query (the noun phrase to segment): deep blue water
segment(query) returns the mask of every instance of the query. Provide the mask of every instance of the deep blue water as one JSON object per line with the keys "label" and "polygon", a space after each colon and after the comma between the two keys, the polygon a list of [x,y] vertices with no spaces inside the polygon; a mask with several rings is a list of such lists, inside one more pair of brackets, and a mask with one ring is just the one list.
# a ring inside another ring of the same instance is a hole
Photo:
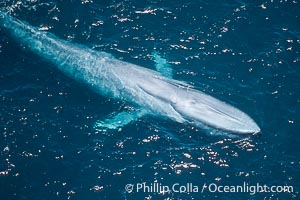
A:
{"label": "deep blue water", "polygon": [[[170,62],[175,72],[174,78],[192,84],[196,88],[233,105],[247,113],[255,120],[262,130],[260,134],[248,137],[230,137],[224,134],[208,133],[201,129],[155,118],[146,117],[125,127],[119,131],[96,131],[93,127],[95,122],[127,106],[125,102],[109,99],[94,92],[86,86],[65,76],[50,63],[24,48],[1,29],[0,32],[0,199],[216,199],[300,199],[300,116],[300,36],[299,1],[232,1],[228,4],[221,1],[125,1],[59,0],[24,1],[5,1],[0,3],[0,9],[10,10],[12,15],[35,26],[43,28],[63,39],[85,45],[96,50],[107,52],[122,60],[154,69],[154,63],[150,56],[154,50],[158,52]],[[202,189],[203,184],[215,183],[219,185],[241,185],[244,181],[250,185],[286,185],[293,186],[294,192],[290,193],[217,193],[205,192],[177,193],[137,192],[127,193],[124,187],[128,184],[144,183],[149,185],[155,182],[165,185],[192,183]]]}

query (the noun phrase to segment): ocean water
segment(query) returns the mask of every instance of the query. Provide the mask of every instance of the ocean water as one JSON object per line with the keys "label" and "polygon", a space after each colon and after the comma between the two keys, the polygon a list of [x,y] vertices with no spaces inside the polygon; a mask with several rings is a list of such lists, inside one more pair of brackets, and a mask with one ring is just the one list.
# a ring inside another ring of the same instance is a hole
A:
{"label": "ocean water", "polygon": [[[153,51],[157,52],[169,62],[175,73],[173,78],[192,84],[195,88],[233,105],[250,115],[261,128],[261,134],[245,137],[232,136],[216,131],[208,132],[202,129],[152,117],[145,117],[118,130],[98,131],[93,128],[95,122],[130,105],[97,94],[88,87],[65,76],[48,61],[39,57],[22,46],[4,31],[0,30],[0,199],[167,199],[300,199],[300,114],[300,4],[299,0],[241,1],[159,1],[55,0],[8,1],[0,1],[0,8],[21,20],[54,34],[60,38],[87,46],[95,50],[105,51],[124,61],[155,69],[152,57]],[[282,190],[283,186],[293,186],[293,191],[269,192],[252,190],[257,185],[278,186]],[[240,186],[247,185],[248,191],[225,192],[222,187],[216,192],[216,186]],[[168,192],[161,191],[166,186],[176,190]]]}

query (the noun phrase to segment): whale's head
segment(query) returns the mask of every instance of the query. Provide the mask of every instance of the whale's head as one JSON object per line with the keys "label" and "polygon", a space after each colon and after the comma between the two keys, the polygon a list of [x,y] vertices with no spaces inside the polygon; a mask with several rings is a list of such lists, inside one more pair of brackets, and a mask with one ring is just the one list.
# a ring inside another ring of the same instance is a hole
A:
{"label": "whale's head", "polygon": [[248,115],[236,108],[204,93],[197,90],[192,89],[186,84],[170,79],[161,78],[159,79],[149,79],[153,82],[147,82],[148,79],[139,83],[139,88],[153,99],[158,99],[157,103],[160,102],[166,107],[164,112],[171,118],[176,115],[179,122],[189,122],[196,126],[201,126],[205,125],[235,134],[255,134],[260,132],[260,129],[256,123]]}
{"label": "whale's head", "polygon": [[195,90],[190,90],[184,89],[177,93],[175,102],[173,97],[172,105],[175,110],[187,121],[192,123],[196,125],[198,124],[202,124],[232,133],[237,134],[255,134],[260,132],[260,129],[253,119],[243,112],[238,109],[219,100],[203,93]]}

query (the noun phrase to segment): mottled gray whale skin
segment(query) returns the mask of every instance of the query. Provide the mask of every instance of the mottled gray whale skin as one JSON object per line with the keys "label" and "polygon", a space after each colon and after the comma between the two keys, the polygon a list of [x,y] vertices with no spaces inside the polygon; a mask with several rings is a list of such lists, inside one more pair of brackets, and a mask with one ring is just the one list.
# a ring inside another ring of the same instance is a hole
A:
{"label": "mottled gray whale skin", "polygon": [[119,60],[109,54],[92,50],[84,46],[75,44],[60,39],[50,33],[44,32],[1,11],[0,12],[0,27],[8,33],[20,43],[33,52],[50,61],[65,74],[72,78],[85,83],[96,91],[105,96],[125,101],[136,107],[138,110],[142,110],[143,114],[135,116],[140,117],[145,114],[170,119],[180,123],[190,123],[196,126],[208,126],[228,132],[238,134],[252,134],[260,132],[258,125],[246,114],[238,109],[200,91],[193,89],[186,84],[182,82],[166,77],[155,71],[129,63]]}

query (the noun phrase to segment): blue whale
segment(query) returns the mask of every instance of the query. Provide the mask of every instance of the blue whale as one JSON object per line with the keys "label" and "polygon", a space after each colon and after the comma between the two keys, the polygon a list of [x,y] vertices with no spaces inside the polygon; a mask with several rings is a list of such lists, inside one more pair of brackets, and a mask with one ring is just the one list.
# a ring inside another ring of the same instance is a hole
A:
{"label": "blue whale", "polygon": [[181,123],[187,123],[199,127],[210,127],[234,134],[254,134],[260,132],[260,128],[247,114],[232,106],[200,91],[194,89],[186,83],[172,79],[170,71],[164,59],[155,54],[154,57],[158,62],[157,67],[158,71],[152,70],[119,60],[107,53],[103,52],[95,51],[84,46],[62,40],[50,33],[43,31],[17,19],[3,11],[0,11],[0,26],[2,30],[9,34],[20,43],[33,52],[53,63],[56,67],[69,77],[85,83],[99,93],[110,98],[119,99],[128,103],[137,109],[128,111],[124,111],[104,120],[96,121],[95,128],[103,127],[112,129],[119,128],[146,115],[168,119]]}

